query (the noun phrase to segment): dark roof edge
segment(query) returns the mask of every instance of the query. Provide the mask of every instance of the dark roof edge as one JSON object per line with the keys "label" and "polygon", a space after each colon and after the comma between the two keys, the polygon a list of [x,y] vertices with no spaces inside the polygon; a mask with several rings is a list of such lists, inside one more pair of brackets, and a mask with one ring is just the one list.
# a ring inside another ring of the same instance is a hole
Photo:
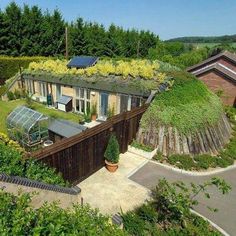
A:
{"label": "dark roof edge", "polygon": [[142,90],[133,84],[129,86],[126,84],[111,82],[101,80],[94,82],[90,82],[82,79],[72,78],[64,80],[61,78],[51,75],[49,76],[52,78],[48,78],[47,76],[31,74],[22,74],[23,78],[27,78],[38,81],[48,82],[69,86],[75,86],[82,87],[99,91],[106,91],[114,93],[120,93],[133,95],[138,96],[148,97],[150,95],[151,91],[147,90]]}
{"label": "dark roof edge", "polygon": [[234,54],[227,51],[223,51],[225,52],[222,52],[218,54],[203,61],[197,64],[187,68],[187,71],[190,72],[196,68],[197,68],[207,63],[215,60],[221,57],[223,57],[234,63],[236,66],[236,55],[234,55]]}
{"label": "dark roof edge", "polygon": [[234,74],[231,72],[225,69],[219,65],[212,65],[212,66],[202,70],[195,73],[192,73],[196,76],[198,76],[211,71],[214,70],[222,74],[232,81],[232,82],[236,83],[236,74]]}

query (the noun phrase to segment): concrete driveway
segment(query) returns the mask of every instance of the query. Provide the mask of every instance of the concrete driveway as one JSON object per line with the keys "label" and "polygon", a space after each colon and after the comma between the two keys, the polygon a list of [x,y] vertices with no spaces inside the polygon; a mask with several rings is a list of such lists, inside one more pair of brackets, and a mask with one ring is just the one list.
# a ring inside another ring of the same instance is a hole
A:
{"label": "concrete driveway", "polygon": [[[167,169],[152,162],[149,162],[146,164],[131,176],[130,175],[130,179],[141,185],[151,189],[157,184],[159,179],[165,178],[169,181],[172,182],[180,180],[187,184],[191,182],[196,183],[201,183],[211,178],[216,176],[225,179],[226,182],[231,185],[232,189],[229,194],[223,195],[217,191],[217,189],[213,187],[208,192],[212,195],[211,199],[207,199],[202,196],[198,196],[199,205],[194,209],[198,212],[209,219],[220,227],[230,235],[236,235],[236,168],[217,174],[206,176],[191,176],[187,174],[179,173],[175,171]],[[220,211],[216,212],[211,212],[206,206],[217,208]]]}

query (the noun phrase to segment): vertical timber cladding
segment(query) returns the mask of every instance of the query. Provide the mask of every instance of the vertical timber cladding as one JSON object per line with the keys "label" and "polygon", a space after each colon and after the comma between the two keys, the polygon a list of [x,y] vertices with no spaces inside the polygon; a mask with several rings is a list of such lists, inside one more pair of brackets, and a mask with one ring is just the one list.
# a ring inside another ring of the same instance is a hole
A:
{"label": "vertical timber cladding", "polygon": [[123,153],[127,151],[129,145],[136,136],[139,127],[139,123],[143,113],[147,110],[148,105],[144,105],[144,106],[136,108],[131,111],[126,112],[117,115],[99,125],[84,131],[81,133],[70,138],[63,139],[50,146],[31,154],[35,157],[35,158],[62,173],[64,179],[72,183],[76,183],[80,182],[104,166],[104,154],[111,132],[116,135],[120,148],[120,152]]}

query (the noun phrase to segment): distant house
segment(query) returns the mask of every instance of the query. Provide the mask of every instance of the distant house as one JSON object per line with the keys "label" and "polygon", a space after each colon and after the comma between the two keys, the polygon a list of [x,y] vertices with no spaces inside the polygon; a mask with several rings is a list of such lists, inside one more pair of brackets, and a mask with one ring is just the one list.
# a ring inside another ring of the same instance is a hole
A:
{"label": "distant house", "polygon": [[193,74],[207,85],[212,91],[222,93],[222,99],[225,105],[229,105],[236,106],[236,54],[231,53],[226,51],[209,58],[200,63],[188,68],[187,71]]}

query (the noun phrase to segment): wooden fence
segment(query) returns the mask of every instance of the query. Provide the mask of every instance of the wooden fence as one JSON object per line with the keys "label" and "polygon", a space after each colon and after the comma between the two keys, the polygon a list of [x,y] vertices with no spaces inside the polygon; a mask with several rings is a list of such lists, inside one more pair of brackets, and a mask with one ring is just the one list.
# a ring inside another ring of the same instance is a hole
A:
{"label": "wooden fence", "polygon": [[141,107],[132,110],[115,116],[105,122],[98,125],[70,138],[64,139],[52,145],[34,153],[32,155],[40,161],[52,167],[56,168],[57,171],[62,173],[63,177],[71,183],[76,184],[80,182],[104,166],[104,153],[111,133],[115,133],[120,146],[120,152],[123,153],[127,151],[129,145],[136,136],[139,127],[139,123],[143,113],[147,110],[148,104],[146,104]]}

